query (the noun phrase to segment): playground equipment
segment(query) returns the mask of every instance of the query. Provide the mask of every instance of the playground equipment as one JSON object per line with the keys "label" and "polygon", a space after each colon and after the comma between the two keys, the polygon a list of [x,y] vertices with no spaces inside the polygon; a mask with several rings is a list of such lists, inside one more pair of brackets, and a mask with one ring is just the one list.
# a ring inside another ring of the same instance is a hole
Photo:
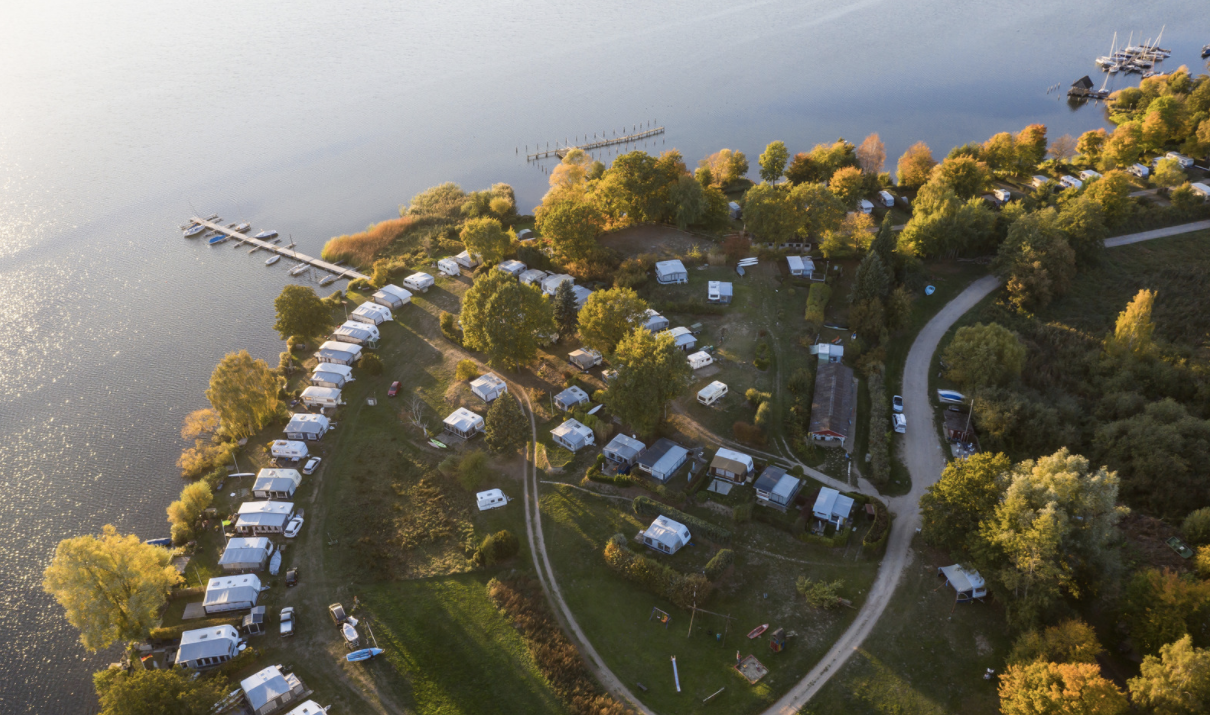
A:
{"label": "playground equipment", "polygon": [[671,617],[667,612],[666,612],[654,606],[649,616],[649,622],[654,619],[663,624],[667,630]]}

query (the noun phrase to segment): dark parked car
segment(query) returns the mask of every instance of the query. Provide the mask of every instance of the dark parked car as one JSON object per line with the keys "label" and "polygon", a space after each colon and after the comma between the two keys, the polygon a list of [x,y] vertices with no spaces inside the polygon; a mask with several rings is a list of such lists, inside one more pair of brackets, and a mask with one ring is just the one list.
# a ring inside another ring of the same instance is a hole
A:
{"label": "dark parked car", "polygon": [[291,587],[297,585],[298,581],[298,568],[290,568],[286,573],[286,586]]}
{"label": "dark parked car", "polygon": [[343,606],[339,603],[334,603],[329,606],[329,612],[334,622],[338,625],[344,622],[347,618]]}
{"label": "dark parked car", "polygon": [[401,385],[400,381],[394,381],[391,385],[387,393],[388,397],[394,397],[397,395]]}

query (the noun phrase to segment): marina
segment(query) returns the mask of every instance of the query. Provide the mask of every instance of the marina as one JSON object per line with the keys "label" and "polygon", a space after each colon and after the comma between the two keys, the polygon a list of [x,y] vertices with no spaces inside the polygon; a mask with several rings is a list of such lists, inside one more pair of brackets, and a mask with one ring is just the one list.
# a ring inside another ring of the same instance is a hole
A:
{"label": "marina", "polygon": [[278,246],[271,242],[259,239],[241,232],[250,229],[250,225],[245,222],[232,229],[207,219],[195,217],[190,219],[191,227],[186,229],[186,235],[200,226],[214,231],[219,234],[209,240],[210,245],[216,245],[230,239],[237,239],[236,247],[246,244],[253,246],[249,253],[259,250],[269,250],[277,255],[266,261],[266,265],[271,265],[283,256],[289,256],[300,263],[289,272],[293,276],[297,276],[306,269],[298,270],[303,266],[314,267],[331,273],[319,282],[323,287],[343,278],[370,280],[368,276],[348,267],[344,267],[293,251],[293,243],[289,246]]}
{"label": "marina", "polygon": [[665,130],[663,125],[649,130],[596,141],[575,146],[569,146],[557,147],[552,150],[541,151],[526,155],[527,162],[553,156],[561,159],[574,149],[578,149],[587,152],[614,145],[630,143],[663,134]]}

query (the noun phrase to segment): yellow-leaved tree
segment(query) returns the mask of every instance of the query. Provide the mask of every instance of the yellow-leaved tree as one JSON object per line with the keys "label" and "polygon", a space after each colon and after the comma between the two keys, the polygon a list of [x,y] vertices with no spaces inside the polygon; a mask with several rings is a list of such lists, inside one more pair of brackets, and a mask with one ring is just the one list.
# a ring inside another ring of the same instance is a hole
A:
{"label": "yellow-leaved tree", "polygon": [[276,416],[281,406],[279,395],[283,379],[272,372],[265,361],[252,358],[246,350],[234,353],[228,353],[219,363],[212,374],[206,396],[220,417],[225,432],[235,438],[247,437],[259,431]]}
{"label": "yellow-leaved tree", "polygon": [[120,535],[114,526],[106,524],[100,536],[87,535],[64,539],[57,546],[54,558],[44,573],[43,589],[54,597],[65,610],[68,621],[79,630],[82,644],[93,653],[118,641],[144,638],[155,624],[169,591],[180,580],[167,549],[142,543],[136,535]]}

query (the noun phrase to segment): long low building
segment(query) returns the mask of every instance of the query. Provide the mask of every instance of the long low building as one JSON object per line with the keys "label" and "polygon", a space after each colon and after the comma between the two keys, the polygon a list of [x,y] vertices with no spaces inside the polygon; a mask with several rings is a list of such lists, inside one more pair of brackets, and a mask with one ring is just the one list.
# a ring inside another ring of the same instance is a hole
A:
{"label": "long low building", "polygon": [[820,362],[817,371],[808,434],[815,440],[824,444],[844,447],[852,433],[855,401],[854,396],[854,375],[851,369],[839,362]]}

